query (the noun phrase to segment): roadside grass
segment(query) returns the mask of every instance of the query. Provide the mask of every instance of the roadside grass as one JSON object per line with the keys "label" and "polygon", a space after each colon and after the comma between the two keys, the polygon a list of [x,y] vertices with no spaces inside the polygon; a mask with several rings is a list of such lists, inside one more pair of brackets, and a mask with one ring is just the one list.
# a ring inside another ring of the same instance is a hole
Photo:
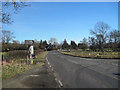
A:
{"label": "roadside grass", "polygon": [[99,52],[89,51],[85,51],[77,50],[75,51],[65,52],[61,52],[61,53],[75,56],[83,57],[96,58],[107,58],[105,59],[109,58],[111,59],[114,58],[120,58],[120,52]]}
{"label": "roadside grass", "polygon": [[[4,80],[14,77],[18,75],[20,75],[26,72],[27,72],[32,69],[36,67],[41,66],[45,64],[44,62],[38,62],[35,64],[29,65],[23,62],[22,64],[21,61],[27,61],[23,59],[21,60],[17,60],[13,62],[9,63],[3,64],[2,71],[2,80]],[[48,53],[46,52],[41,52],[38,56],[37,55],[35,60],[40,61],[44,61],[45,59],[45,55]]]}
{"label": "roadside grass", "polygon": [[7,55],[7,52],[0,52],[0,55]]}
{"label": "roadside grass", "polygon": [[[47,53],[47,51],[43,52],[39,54],[36,56],[35,55],[35,59],[33,59],[34,62],[38,62],[36,61],[41,62],[43,62],[45,59],[45,57]],[[16,63],[21,63],[19,62],[24,63],[28,60],[23,59],[19,59],[14,61],[18,62]],[[29,59],[28,61],[30,61]]]}
{"label": "roadside grass", "polygon": [[44,61],[45,57],[47,53],[48,52],[44,52],[42,53],[37,56],[36,56],[34,61]]}

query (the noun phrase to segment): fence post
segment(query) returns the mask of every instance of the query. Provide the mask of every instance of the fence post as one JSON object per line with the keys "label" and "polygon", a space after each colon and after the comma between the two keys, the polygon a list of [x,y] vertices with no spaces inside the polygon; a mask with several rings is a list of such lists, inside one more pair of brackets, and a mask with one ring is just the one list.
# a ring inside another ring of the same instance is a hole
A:
{"label": "fence post", "polygon": [[3,66],[4,57],[3,53],[2,56],[2,64]]}

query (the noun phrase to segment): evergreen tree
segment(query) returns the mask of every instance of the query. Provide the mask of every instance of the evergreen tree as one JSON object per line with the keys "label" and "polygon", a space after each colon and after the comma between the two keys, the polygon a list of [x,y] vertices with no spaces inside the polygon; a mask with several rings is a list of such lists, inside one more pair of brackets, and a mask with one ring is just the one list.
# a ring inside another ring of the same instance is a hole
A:
{"label": "evergreen tree", "polygon": [[41,39],[39,46],[40,49],[44,49],[44,48],[42,40]]}
{"label": "evergreen tree", "polygon": [[46,40],[42,42],[42,43],[45,49],[46,48],[48,47],[48,44]]}
{"label": "evergreen tree", "polygon": [[69,45],[66,40],[65,38],[62,46],[62,49],[69,49],[70,46]]}
{"label": "evergreen tree", "polygon": [[73,49],[77,49],[77,43],[76,45],[75,41],[71,41],[71,48]]}

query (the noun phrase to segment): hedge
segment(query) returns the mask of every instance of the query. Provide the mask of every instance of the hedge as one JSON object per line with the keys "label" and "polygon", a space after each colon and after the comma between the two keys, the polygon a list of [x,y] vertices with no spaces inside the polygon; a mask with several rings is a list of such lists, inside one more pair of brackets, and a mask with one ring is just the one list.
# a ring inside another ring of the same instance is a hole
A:
{"label": "hedge", "polygon": [[[4,59],[8,62],[12,60],[26,59],[27,57],[27,53],[28,55],[27,50],[13,50],[15,51],[10,51],[6,53],[8,54],[4,55]],[[36,51],[35,49],[34,54],[37,55],[41,52],[43,51],[39,49],[37,50]]]}

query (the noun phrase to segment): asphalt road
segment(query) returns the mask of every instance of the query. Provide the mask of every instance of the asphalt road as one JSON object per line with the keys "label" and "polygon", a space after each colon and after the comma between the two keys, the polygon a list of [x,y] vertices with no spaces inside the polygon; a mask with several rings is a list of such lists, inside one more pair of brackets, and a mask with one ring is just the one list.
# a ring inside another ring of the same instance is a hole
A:
{"label": "asphalt road", "polygon": [[57,51],[51,51],[47,53],[47,58],[54,70],[58,79],[62,82],[64,87],[67,88],[118,88],[118,83],[120,75],[118,72],[118,61],[120,60],[112,59],[88,59],[84,58],[76,57],[71,56],[62,54]]}

